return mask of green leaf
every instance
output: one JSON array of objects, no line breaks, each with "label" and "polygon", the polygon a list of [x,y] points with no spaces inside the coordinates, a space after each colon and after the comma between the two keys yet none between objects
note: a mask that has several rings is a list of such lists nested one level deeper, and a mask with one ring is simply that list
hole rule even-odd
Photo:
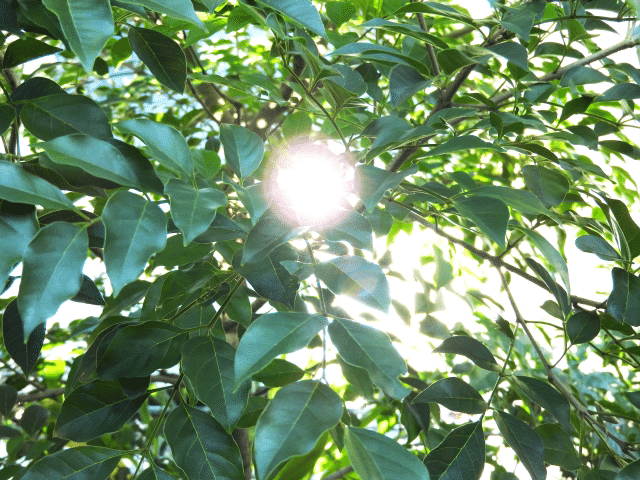
[{"label": "green leaf", "polygon": [[204,188],[196,189],[186,182],[173,178],[165,185],[165,194],[169,197],[171,205],[171,214],[174,222],[183,234],[185,246],[192,242],[195,238],[205,232],[213,221],[219,207],[227,206],[227,199],[224,192],[216,188]]},{"label": "green leaf", "polygon": [[106,229],[104,256],[105,266],[114,291],[114,296],[118,294],[124,286],[138,278],[142,272],[152,254],[162,250],[166,243],[166,217],[160,208],[154,203],[150,202],[139,196],[125,191],[118,191],[110,198],[104,208],[102,215],[102,220]]},{"label": "green leaf", "polygon": [[257,479],[267,480],[273,477],[278,466],[290,458],[299,455],[303,455],[311,451],[322,434],[339,422],[343,412],[342,399],[327,385],[313,380],[304,380],[285,386],[279,390],[259,417],[256,428],[254,448]]},{"label": "green leaf", "polygon": [[25,409],[20,420],[20,426],[32,437],[36,436],[45,425],[50,414],[49,410],[42,406],[37,404],[33,404]]},{"label": "green leaf", "polygon": [[315,265],[315,274],[334,294],[345,294],[366,305],[387,313],[390,305],[390,292],[387,278],[379,266],[366,260],[361,257],[344,255]]},{"label": "green leaf", "polygon": [[328,324],[328,320],[320,315],[294,312],[276,312],[262,315],[252,322],[240,340],[236,353],[235,362],[235,375],[236,387],[241,384],[255,373],[263,369],[277,356],[302,349]]},{"label": "green leaf", "polygon": [[7,208],[9,202],[3,202],[0,206],[0,286],[4,286],[9,276],[15,265],[22,260],[24,252],[27,246],[36,233],[39,227],[35,209],[31,205],[26,208],[18,208],[16,204],[14,208]]},{"label": "green leaf", "polygon": [[42,323],[35,327],[28,340],[25,345],[24,338],[23,323],[19,313],[16,300],[13,300],[7,305],[3,314],[2,321],[3,340],[6,349],[10,356],[22,370],[27,377],[37,362],[43,345],[46,331],[46,324]]},{"label": "green leaf", "polygon": [[164,433],[173,454],[173,459],[190,480],[199,479],[210,479],[243,480],[244,476],[240,452],[234,440],[213,417],[197,409],[182,403],[167,416],[164,428]]},{"label": "green leaf", "polygon": [[515,382],[519,389],[532,401],[552,414],[569,434],[573,431],[570,420],[570,408],[569,401],[552,386],[548,383],[533,377],[521,376],[515,376]]},{"label": "green leaf", "polygon": [[556,282],[548,271],[540,264],[531,258],[526,256],[525,260],[528,266],[533,269],[536,275],[543,280],[549,291],[553,294],[562,310],[565,317],[570,313],[571,308],[567,292]]},{"label": "green leaf", "polygon": [[325,6],[328,18],[338,27],[345,23],[355,16],[357,12],[356,6],[350,2],[340,1],[333,1],[325,3]]},{"label": "green leaf", "polygon": [[43,0],[45,7],[56,14],[60,22],[65,38],[73,51],[78,57],[86,73],[92,72],[95,60],[99,56],[107,41],[114,33],[114,23],[110,4],[108,0],[98,0],[88,3],[82,0]]},{"label": "green leaf", "polygon": [[257,0],[262,4],[274,9],[298,24],[308,29],[312,32],[326,39],[328,39],[322,22],[318,12],[310,0]]},{"label": "green leaf", "polygon": [[569,182],[565,176],[560,173],[538,165],[527,165],[522,167],[522,172],[526,186],[530,190],[542,201],[543,205],[547,208],[558,205],[563,202],[565,197],[569,190],[570,186]]},{"label": "green leaf", "polygon": [[373,252],[373,234],[371,226],[368,219],[356,212],[350,210],[340,217],[337,223],[318,232],[330,241],[346,241],[351,244],[354,248],[365,249]]},{"label": "green leaf", "polygon": [[452,430],[438,446],[430,451],[423,461],[431,476],[431,480],[480,480],[483,471],[485,460],[485,443],[481,421],[463,425]]},{"label": "green leaf", "polygon": [[11,417],[11,412],[16,402],[17,398],[17,390],[13,386],[5,384],[1,384],[0,387],[0,414],[6,417]]},{"label": "green leaf", "polygon": [[542,13],[546,5],[538,5],[536,1],[532,4],[527,4],[521,5],[517,8],[510,8],[500,21],[500,22],[504,29],[514,33],[528,42],[530,37],[530,33],[533,27],[534,19]]},{"label": "green leaf", "polygon": [[607,199],[607,204],[609,207],[622,231],[629,248],[631,259],[633,259],[640,254],[640,227],[635,222],[631,216],[627,207],[624,202],[616,199]]},{"label": "green leaf", "polygon": [[570,437],[558,424],[544,423],[533,428],[542,440],[544,445],[544,459],[546,463],[559,466],[568,471],[576,471],[582,464],[580,458],[576,454],[574,446]]},{"label": "green leaf", "polygon": [[155,160],[165,167],[177,173],[182,176],[189,177],[193,176],[193,158],[187,142],[179,131],[168,125],[160,123],[144,118],[137,118],[117,123],[116,126],[119,130],[133,135],[137,137],[149,147]]},{"label": "green leaf", "polygon": [[308,478],[313,472],[315,466],[318,461],[325,452],[325,448],[330,438],[328,430],[320,436],[312,450],[306,454],[294,457],[287,461],[285,465],[279,470],[274,480],[300,480]]},{"label": "green leaf", "polygon": [[637,479],[640,475],[640,460],[636,460],[626,465],[622,470],[617,473],[614,480],[633,480]]},{"label": "green leaf", "polygon": [[541,145],[534,143],[518,142],[514,142],[508,147],[516,149],[523,150],[528,153],[532,153],[540,156],[555,163],[560,163],[560,159],[553,152],[547,148]]},{"label": "green leaf", "polygon": [[7,46],[2,64],[2,69],[9,69],[38,58],[63,51],[60,48],[54,47],[44,42],[38,40],[32,37],[27,37],[24,39],[19,39],[12,42]]},{"label": "green leaf", "polygon": [[[440,49],[445,49],[450,48],[448,44],[435,35],[430,34],[424,31],[419,26],[406,23],[402,23],[394,22],[380,18],[374,18],[358,26],[365,28],[378,28],[390,32],[399,33],[408,37],[411,37],[439,48]],[[327,12],[329,12],[331,3],[347,3],[345,2],[331,2],[326,4]],[[329,13],[326,14],[330,17]]]},{"label": "green leaf", "polygon": [[393,439],[374,431],[348,426],[345,433],[345,444],[349,458],[356,472],[361,478],[387,480],[430,480],[429,473],[418,457],[410,452]]},{"label": "green leaf", "polygon": [[412,403],[428,403],[433,402],[441,404],[450,410],[471,414],[481,414],[485,412],[487,408],[487,404],[479,393],[471,386],[457,377],[449,377],[437,381],[421,392],[415,397]]},{"label": "green leaf", "polygon": [[181,47],[170,38],[157,31],[139,27],[129,27],[128,38],[132,49],[140,59],[149,69],[154,76],[161,84],[178,93],[183,93],[186,81],[187,71],[186,57]]},{"label": "green leaf", "polygon": [[287,245],[282,245],[275,249],[261,262],[244,266],[240,265],[242,253],[241,250],[234,255],[232,265],[235,271],[241,274],[251,285],[258,294],[270,300],[282,303],[293,309],[295,299],[300,283],[297,277],[289,273],[285,267],[280,264],[285,260],[297,260],[298,256],[292,248]]},{"label": "green leaf", "polygon": [[287,115],[282,125],[282,133],[285,139],[289,142],[293,142],[300,137],[307,136],[311,133],[313,123],[311,117],[305,112],[294,112],[288,115]]},{"label": "green leaf", "polygon": [[47,153],[50,159],[56,163],[78,167],[92,175],[112,181],[118,184],[135,188],[144,191],[162,192],[162,184],[156,175],[149,161],[142,155],[138,149],[118,140],[112,139],[103,140],[83,134],[72,134],[53,139],[39,144]]},{"label": "green leaf", "polygon": [[554,269],[560,276],[568,292],[570,291],[569,274],[566,262],[562,256],[558,251],[545,237],[533,230],[518,228],[526,234],[533,243],[542,253],[546,259]]},{"label": "green leaf", "polygon": [[104,434],[120,430],[125,424],[138,410],[147,399],[148,394],[139,395],[132,398],[125,395],[122,388],[119,384],[98,380],[80,386],[73,390],[65,399],[58,415],[55,432],[55,436],[78,442],[86,442]]},{"label": "green leaf", "polygon": [[509,217],[509,211],[507,206],[500,200],[490,197],[475,195],[453,200],[454,208],[463,216],[474,222],[479,229],[502,248],[506,248],[506,234]]},{"label": "green leaf", "polygon": [[441,345],[434,349],[434,352],[443,353],[448,353],[462,355],[468,358],[477,365],[485,369],[495,371],[501,370],[495,359],[487,347],[474,338],[464,335],[457,335],[445,339]]},{"label": "green leaf", "polygon": [[612,271],[613,289],[607,301],[607,312],[613,316],[618,321],[622,323],[626,323],[632,326],[640,326],[640,278],[618,267],[614,267]]},{"label": "green leaf", "polygon": [[0,104],[0,135],[2,135],[9,129],[16,118],[17,114],[15,109],[12,105],[8,104]]},{"label": "green leaf", "polygon": [[391,103],[395,108],[410,98],[416,93],[423,90],[431,84],[431,80],[424,77],[418,72],[408,65],[398,64],[391,71],[389,78],[389,88]]},{"label": "green leaf", "polygon": [[328,329],[331,340],[343,360],[351,365],[365,369],[374,383],[378,386],[388,395],[394,398],[399,399],[406,397],[410,391],[399,381],[398,376],[406,374],[407,370],[405,362],[393,345],[387,334],[372,327],[349,320],[340,318],[334,318]]},{"label": "green leaf", "polygon": [[603,260],[612,261],[620,259],[618,252],[605,240],[600,237],[593,235],[584,235],[576,238],[575,240],[575,244],[578,249],[584,252],[593,253]]},{"label": "green leaf", "polygon": [[278,358],[275,358],[264,368],[257,373],[253,375],[253,380],[260,382],[269,387],[281,387],[297,381],[303,377],[305,373],[303,370],[296,365],[286,360]]},{"label": "green leaf", "polygon": [[152,463],[150,467],[142,472],[139,477],[139,480],[175,480],[175,478],[170,475],[159,467]]},{"label": "green leaf", "polygon": [[156,254],[153,261],[154,267],[159,266],[163,266],[169,269],[173,267],[196,262],[212,252],[214,246],[209,243],[184,246],[183,236],[178,234],[168,238],[164,249]]},{"label": "green leaf", "polygon": [[528,61],[528,53],[526,48],[520,44],[515,42],[503,42],[496,45],[488,46],[487,49],[497,55],[506,59],[511,63],[527,71],[529,70]]},{"label": "green leaf", "polygon": [[594,339],[598,334],[600,330],[600,320],[598,315],[596,312],[586,311],[580,311],[573,314],[567,321],[566,329],[568,337],[573,344],[587,343]]},{"label": "green leaf", "polygon": [[35,205],[40,205],[46,208],[57,209],[74,209],[73,203],[62,193],[62,191],[50,183],[24,170],[20,165],[4,161],[0,161],[0,198],[6,200],[17,203],[25,203]]},{"label": "green leaf", "polygon": [[307,230],[306,226],[296,228],[276,216],[267,215],[263,215],[258,222],[250,231],[247,237],[242,253],[242,265],[260,262],[264,260],[273,249],[286,242],[296,237]]},{"label": "green leaf", "polygon": [[234,393],[235,378],[234,373],[234,360],[236,356],[236,350],[224,340],[208,335],[193,338],[184,343],[182,347],[182,368],[186,376],[190,381],[198,399],[209,407],[214,418],[230,433],[240,419],[246,406],[251,383],[247,381]]},{"label": "green leaf", "polygon": [[262,160],[264,153],[264,145],[262,139],[255,133],[242,126],[229,124],[223,124],[220,128],[220,138],[224,151],[226,162],[241,180],[252,174],[259,166]]},{"label": "green leaf", "polygon": [[513,415],[495,410],[493,416],[503,437],[509,445],[516,453],[518,457],[531,476],[532,480],[545,480],[547,475],[546,468],[544,464],[544,445],[539,435],[527,424]]},{"label": "green leaf", "polygon": [[97,446],[78,446],[46,455],[31,466],[21,480],[51,480],[52,472],[55,472],[56,478],[62,480],[106,480],[118,464],[122,456],[125,452]]},{"label": "green leaf", "polygon": [[[172,18],[189,22],[207,33],[207,28],[197,15],[190,0],[127,0],[127,3],[143,6],[153,11],[166,14]],[[222,3],[215,0],[207,0],[203,3],[210,7],[210,12]]]},{"label": "green leaf", "polygon": [[205,231],[194,239],[194,242],[203,243],[221,242],[227,240],[246,237],[247,233],[244,229],[220,213],[217,213],[213,221]]},{"label": "green leaf", "polygon": [[80,289],[76,295],[71,300],[71,301],[93,305],[97,305],[100,306],[105,305],[105,301],[101,293],[91,278],[83,274],[82,277],[82,281]]},{"label": "green leaf", "polygon": [[122,378],[127,378],[148,376],[158,369],[171,367],[177,364],[181,358],[181,346],[188,338],[187,332],[166,322],[154,321],[148,321],[144,323],[126,326],[117,332],[97,361],[97,376],[103,380],[112,381]]},{"label": "green leaf", "polygon": [[494,198],[502,201],[509,206],[522,213],[535,215],[542,214],[554,219],[559,223],[561,223],[557,216],[546,208],[535,195],[525,190],[521,190],[508,187],[488,185],[473,189],[469,193],[475,195],[479,195]]},{"label": "green leaf", "polygon": [[398,16],[407,13],[420,13],[435,16],[441,16],[474,26],[475,26],[474,20],[469,16],[459,12],[451,6],[434,2],[429,2],[427,3],[410,3],[401,7],[393,13],[393,16]]},{"label": "green leaf", "polygon": [[426,156],[433,156],[447,154],[458,151],[465,150],[465,151],[473,149],[488,149],[498,151],[504,151],[503,148],[488,142],[472,135],[465,135],[456,137],[449,140],[426,152],[425,153]]},{"label": "green leaf", "polygon": [[560,117],[558,121],[559,123],[567,119],[573,115],[580,114],[584,113],[594,100],[594,96],[581,96],[568,101],[564,106]]},{"label": "green leaf", "polygon": [[50,95],[31,99],[23,104],[19,114],[26,129],[37,138],[44,140],[51,140],[57,137],[77,133],[83,133],[98,138],[111,138],[112,134],[108,119],[104,111],[98,104],[88,97],[81,95],[70,95],[66,93]]},{"label": "green leaf", "polygon": [[24,251],[22,276],[17,301],[24,329],[24,340],[25,344],[34,329],[56,313],[60,305],[78,293],[82,282],[82,269],[88,253],[88,239],[86,228],[63,222],[54,222],[40,229]]},{"label": "green leaf", "polygon": [[441,249],[434,244],[433,246],[434,254],[434,259],[436,266],[436,270],[434,278],[434,284],[437,290],[444,287],[450,283],[454,279],[453,274],[453,267],[450,263],[445,260]]},{"label": "green leaf", "polygon": [[622,83],[612,86],[602,94],[594,99],[594,102],[610,102],[624,100],[628,100],[640,98],[640,86],[634,83]]},{"label": "green leaf", "polygon": [[373,212],[374,207],[379,203],[387,190],[397,187],[401,183],[404,178],[417,172],[419,167],[413,166],[404,170],[394,173],[389,172],[383,169],[375,167],[371,165],[358,165],[356,168],[356,180],[359,187],[358,196],[366,207],[369,213]]}]

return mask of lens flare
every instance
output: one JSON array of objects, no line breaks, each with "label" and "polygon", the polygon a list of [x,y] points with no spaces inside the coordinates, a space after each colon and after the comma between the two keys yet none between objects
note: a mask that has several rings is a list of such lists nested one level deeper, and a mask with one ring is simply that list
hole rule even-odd
[{"label": "lens flare", "polygon": [[276,213],[292,224],[297,225],[326,227],[338,222],[349,205],[347,199],[354,189],[354,168],[343,155],[335,154],[328,147],[314,143],[299,143],[285,149],[278,155],[271,172],[268,189],[272,204],[275,208]]}]

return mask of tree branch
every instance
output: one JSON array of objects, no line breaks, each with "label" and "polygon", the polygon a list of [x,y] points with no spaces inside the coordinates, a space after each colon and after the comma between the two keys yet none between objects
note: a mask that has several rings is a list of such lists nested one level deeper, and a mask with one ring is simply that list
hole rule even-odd
[{"label": "tree branch", "polygon": [[[429,59],[432,71],[433,76],[436,76],[440,74],[440,70],[435,53],[435,51],[432,45],[425,42],[425,46]],[[425,32],[427,32],[426,22],[423,13],[417,13],[418,22],[421,29]],[[411,0],[412,4],[421,1],[419,0]]]},{"label": "tree branch", "polygon": [[349,466],[341,468],[332,474],[322,477],[322,480],[338,480],[342,478],[349,473],[350,473],[354,470],[352,466],[349,465]]}]

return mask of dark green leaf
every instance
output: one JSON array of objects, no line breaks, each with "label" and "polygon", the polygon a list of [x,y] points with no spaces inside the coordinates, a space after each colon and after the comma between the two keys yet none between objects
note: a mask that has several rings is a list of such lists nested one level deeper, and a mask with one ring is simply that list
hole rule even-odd
[{"label": "dark green leaf", "polygon": [[154,76],[161,84],[178,93],[183,93],[186,81],[187,69],[185,55],[180,46],[170,38],[157,31],[139,27],[131,27],[127,36],[133,50],[140,59],[149,69]]},{"label": "dark green leaf", "polygon": [[521,420],[508,413],[495,410],[493,414],[495,420],[502,435],[511,448],[515,451],[518,457],[531,476],[532,480],[545,480],[547,475],[546,468],[544,464],[544,445],[541,438],[531,427]]},{"label": "dark green leaf", "polygon": [[193,338],[184,343],[182,347],[182,367],[186,376],[190,381],[199,400],[209,407],[213,416],[230,433],[241,417],[245,408],[250,388],[250,382],[244,382],[235,393],[234,359],[237,351],[225,341],[215,337],[206,335]]},{"label": "dark green leaf", "polygon": [[33,404],[25,409],[20,420],[20,426],[31,436],[35,436],[45,425],[50,414],[49,410],[38,404]]},{"label": "dark green leaf", "polygon": [[201,243],[222,242],[222,241],[245,237],[247,233],[245,230],[222,214],[218,212],[213,221],[205,231],[194,239],[194,242]]},{"label": "dark green leaf", "polygon": [[509,206],[522,213],[535,215],[542,214],[554,219],[560,224],[560,220],[554,214],[545,207],[536,196],[526,190],[522,190],[506,187],[489,185],[480,187],[473,189],[470,193],[474,195],[479,195],[494,198],[502,201]]},{"label": "dark green leaf", "polygon": [[125,395],[119,384],[97,380],[80,386],[75,389],[65,398],[57,419],[55,432],[56,436],[78,442],[86,442],[104,434],[120,430],[125,424],[138,410],[147,399],[148,394],[144,394],[131,398]]},{"label": "dark green leaf", "polygon": [[91,278],[83,274],[82,277],[82,281],[80,289],[76,295],[71,300],[75,302],[101,306],[105,304],[104,298]]},{"label": "dark green leaf", "polygon": [[10,417],[12,409],[16,402],[17,398],[17,390],[12,386],[3,383],[0,387],[0,414],[6,417]]},{"label": "dark green leaf", "polygon": [[640,255],[640,227],[635,222],[631,216],[627,207],[624,202],[616,199],[607,199],[607,204],[609,207],[622,231],[629,248],[631,259],[635,258],[636,256]]},{"label": "dark green leaf", "polygon": [[150,467],[142,472],[139,477],[139,480],[175,480],[175,478],[170,475],[166,472],[152,463]]},{"label": "dark green leaf", "polygon": [[22,370],[26,377],[33,368],[38,360],[44,341],[46,330],[46,324],[42,323],[37,326],[30,335],[28,342],[24,343],[23,323],[18,310],[16,300],[12,300],[7,306],[4,311],[2,324],[4,345],[11,357]]},{"label": "dark green leaf", "polygon": [[296,228],[276,216],[267,215],[263,215],[258,222],[250,231],[247,237],[242,253],[242,265],[253,263],[257,263],[263,261],[273,249],[286,242],[296,237],[308,229],[304,227]]},{"label": "dark green leaf", "polygon": [[[5,285],[10,274],[15,265],[22,260],[25,249],[38,230],[38,222],[35,213],[35,208],[29,205],[25,208],[8,208],[9,202],[3,202],[0,206],[0,285]],[[16,207],[21,204],[10,204]]]},{"label": "dark green leaf", "polygon": [[462,136],[456,137],[449,140],[426,152],[426,156],[432,156],[441,155],[463,150],[480,149],[487,149],[499,151],[504,151],[501,147],[485,141],[473,135],[464,135]]},{"label": "dark green leaf", "polygon": [[461,335],[457,335],[446,339],[443,343],[434,350],[434,352],[443,353],[449,353],[462,355],[468,358],[477,365],[488,370],[499,371],[500,369],[495,359],[487,347],[472,337]]},{"label": "dark green leaf", "polygon": [[409,390],[399,381],[398,376],[406,374],[407,370],[406,364],[393,345],[387,334],[372,327],[342,318],[334,318],[328,329],[332,341],[344,361],[367,371],[372,381],[391,397],[399,399],[403,398],[409,394]]},{"label": "dark green leaf", "polygon": [[529,238],[532,242],[542,253],[548,262],[559,275],[568,291],[570,290],[569,275],[567,264],[563,257],[553,245],[542,235],[533,230],[520,228]]},{"label": "dark green leaf", "polygon": [[154,203],[150,202],[139,196],[125,191],[119,191],[112,196],[104,207],[102,218],[106,231],[104,254],[106,268],[115,296],[126,285],[139,277],[152,254],[163,249],[166,243],[166,217],[160,208]]},{"label": "dark green leaf", "polygon": [[586,311],[580,311],[573,314],[567,321],[566,329],[568,337],[573,344],[587,343],[594,339],[598,334],[600,330],[600,322],[598,314],[596,312]]},{"label": "dark green leaf", "polygon": [[490,197],[475,195],[458,199],[453,201],[455,207],[461,215],[473,221],[479,229],[500,246],[506,248],[506,234],[508,222],[510,217],[508,207],[500,200]]},{"label": "dark green leaf", "polygon": [[[197,15],[190,0],[129,0],[127,3],[143,6],[153,11],[166,14],[172,18],[186,21],[196,26],[206,32],[207,30],[204,24]],[[212,10],[222,3],[218,0],[207,0],[203,2]]]},{"label": "dark green leaf", "polygon": [[26,171],[17,164],[12,163],[5,161],[0,161],[0,198],[6,200],[17,203],[25,203],[35,205],[40,205],[46,208],[59,209],[75,209],[72,203],[62,192],[62,191],[50,183]]},{"label": "dark green leaf", "polygon": [[534,428],[542,440],[544,445],[544,459],[546,463],[559,466],[566,470],[573,471],[577,470],[582,464],[576,453],[570,437],[558,424],[543,423]]},{"label": "dark green leaf", "polygon": [[312,450],[320,436],[338,423],[343,413],[342,399],[325,384],[311,380],[304,380],[285,386],[279,390],[260,416],[256,428],[254,448],[257,478],[267,480],[271,478],[280,464],[292,457],[306,454]]},{"label": "dark green leaf", "polygon": [[56,478],[62,480],[107,480],[125,452],[97,446],[79,446],[72,448],[58,451],[52,454],[48,454],[31,466],[21,480],[51,480],[52,472],[55,472]]},{"label": "dark green leaf", "polygon": [[550,207],[561,204],[569,190],[570,185],[566,177],[560,173],[538,165],[527,165],[522,167],[522,172],[526,185],[542,202],[546,207]]},{"label": "dark green leaf", "polygon": [[534,19],[541,14],[545,6],[537,3],[539,2],[532,2],[534,3],[520,5],[518,8],[511,8],[502,18],[500,22],[505,29],[516,34],[528,42],[533,25]]},{"label": "dark green leaf", "polygon": [[433,402],[438,403],[451,410],[471,414],[479,414],[484,413],[487,408],[487,404],[479,393],[472,387],[462,380],[456,377],[449,377],[437,381],[421,392],[415,397],[412,403],[428,403]]},{"label": "dark green leaf", "polygon": [[617,321],[634,326],[640,326],[640,279],[636,276],[618,267],[614,267],[612,271],[613,289],[607,301],[607,312],[613,316]]},{"label": "dark green leaf", "polygon": [[65,93],[45,96],[31,99],[26,101],[19,113],[26,129],[36,137],[43,140],[51,140],[57,137],[77,133],[81,133],[98,138],[111,138],[112,134],[108,119],[103,109],[94,101],[88,97],[81,95],[69,95]]},{"label": "dark green leaf", "polygon": [[430,474],[430,480],[480,480],[483,471],[485,460],[485,442],[481,422],[475,422],[466,424],[451,431],[443,441],[425,457],[424,462]]},{"label": "dark green leaf", "polygon": [[398,64],[391,71],[389,78],[389,87],[391,104],[396,107],[400,105],[419,91],[423,90],[431,84],[431,81],[422,76],[421,74],[408,65]]},{"label": "dark green leaf", "polygon": [[189,479],[207,479],[244,480],[244,476],[240,452],[234,440],[212,416],[182,403],[167,416],[164,428],[164,433],[173,454],[173,458]]},{"label": "dark green leaf", "polygon": [[368,372],[363,368],[348,363],[339,355],[337,355],[337,359],[342,371],[344,377],[354,388],[358,394],[365,398],[372,398],[374,393],[374,386]]},{"label": "dark green leaf", "polygon": [[78,57],[84,69],[87,73],[92,71],[95,60],[99,56],[107,41],[114,34],[114,23],[110,4],[108,0],[97,0],[89,4],[82,0],[43,0],[44,5],[58,17],[64,35],[72,50]]},{"label": "dark green leaf", "polygon": [[163,266],[169,269],[173,267],[196,262],[212,252],[213,246],[210,244],[199,244],[186,246],[185,248],[182,235],[178,234],[168,238],[164,249],[156,254],[153,261],[153,266]]},{"label": "dark green leaf", "polygon": [[638,409],[640,409],[640,391],[636,391],[634,392],[624,392],[625,395],[632,405]]},{"label": "dark green leaf", "polygon": [[621,470],[615,475],[615,480],[633,480],[637,479],[640,475],[640,460],[636,460],[626,465],[626,466]]},{"label": "dark green leaf", "polygon": [[528,53],[526,48],[520,44],[515,42],[503,42],[486,48],[497,55],[506,59],[510,62],[526,71],[529,71],[528,60]]},{"label": "dark green leaf", "polygon": [[310,0],[259,0],[260,3],[269,7],[288,17],[298,24],[308,29],[314,33],[326,39],[327,37],[324,27],[319,14],[315,7]]},{"label": "dark green leaf", "polygon": [[598,83],[611,81],[608,77],[601,72],[592,68],[581,66],[577,66],[566,71],[562,77],[561,84],[563,87],[571,85],[581,85]]},{"label": "dark green leaf", "polygon": [[319,264],[315,268],[315,275],[335,294],[345,294],[366,305],[382,311],[387,312],[390,305],[390,293],[388,281],[381,268],[377,265],[357,256],[341,256]]},{"label": "dark green leaf", "polygon": [[260,382],[269,387],[280,387],[297,381],[304,376],[305,372],[296,365],[283,359],[275,358],[264,368],[257,373],[253,375],[253,380]]},{"label": "dark green leaf", "polygon": [[220,138],[224,151],[226,162],[241,180],[252,174],[259,166],[262,160],[264,153],[264,145],[262,139],[255,133],[240,125],[223,124],[220,129]]},{"label": "dark green leaf", "polygon": [[22,319],[25,343],[36,327],[54,315],[63,302],[72,298],[78,293],[82,283],[82,269],[88,253],[88,239],[86,228],[63,222],[55,222],[40,229],[24,251],[22,279],[17,299],[17,303]]},{"label": "dark green leaf", "polygon": [[520,390],[532,401],[545,409],[555,417],[565,430],[566,432],[571,433],[572,429],[570,419],[570,406],[568,400],[547,382],[532,377],[522,376],[516,376],[515,381]]},{"label": "dark green leaf", "polygon": [[119,130],[133,135],[137,137],[149,147],[155,160],[165,167],[177,173],[182,176],[189,177],[193,176],[193,158],[188,145],[185,139],[179,131],[169,125],[160,123],[144,118],[137,118],[116,123],[116,126]]},{"label": "dark green leaf", "polygon": [[393,439],[374,431],[349,426],[345,431],[345,444],[349,458],[356,472],[361,478],[387,480],[401,479],[406,480],[430,480],[429,473],[418,457],[410,452]]},{"label": "dark green leaf", "polygon": [[353,211],[346,211],[339,219],[338,223],[326,228],[319,232],[326,238],[331,241],[346,241],[351,244],[354,248],[366,249],[373,252],[373,239],[371,226],[368,219]]},{"label": "dark green leaf", "polygon": [[628,100],[640,98],[640,86],[633,83],[622,83],[613,86],[607,90],[601,95],[595,98],[593,102],[610,102],[624,100]]},{"label": "dark green leaf", "polygon": [[392,173],[380,168],[375,167],[371,165],[358,165],[356,168],[356,178],[359,189],[358,196],[366,207],[369,213],[373,212],[374,207],[379,203],[387,190],[397,187],[406,176],[414,174],[418,170],[417,165],[396,173]]},{"label": "dark green leaf", "polygon": [[549,291],[553,294],[561,308],[563,313],[565,316],[569,314],[571,308],[567,292],[556,282],[548,271],[540,264],[528,256],[525,260],[529,267],[534,270],[535,274],[543,280]]},{"label": "dark green leaf", "polygon": [[12,105],[6,104],[0,104],[0,135],[2,135],[9,129],[11,125],[15,120],[17,114],[15,109]]},{"label": "dark green leaf", "polygon": [[511,143],[510,147],[521,150],[523,150],[528,153],[532,153],[540,156],[555,163],[559,163],[560,159],[549,149],[541,145],[534,143],[516,142],[512,144]]},{"label": "dark green leaf", "polygon": [[319,315],[294,312],[276,312],[262,315],[252,322],[240,340],[236,354],[235,365],[235,374],[236,386],[241,384],[255,373],[260,371],[279,355],[296,351],[305,347],[329,322],[326,318]]},{"label": "dark green leaf", "polygon": [[8,69],[41,57],[60,52],[63,50],[38,40],[32,37],[27,37],[24,39],[19,39],[14,41],[8,45],[4,54],[4,59],[2,65],[2,69]]},{"label": "dark green leaf", "polygon": [[356,6],[351,2],[339,1],[332,1],[325,4],[327,15],[332,22],[338,27],[352,18],[357,12]]},{"label": "dark green leaf", "polygon": [[562,122],[562,121],[567,119],[573,115],[580,114],[584,113],[594,100],[594,96],[583,96],[574,98],[566,103],[562,110],[562,112],[558,122]]},{"label": "dark green leaf", "polygon": [[181,329],[165,322],[149,321],[139,324],[126,326],[117,332],[102,355],[97,360],[97,376],[103,380],[112,381],[122,377],[128,378],[146,376],[161,368],[169,368],[177,364],[181,357],[180,347],[188,338],[187,334]]}]

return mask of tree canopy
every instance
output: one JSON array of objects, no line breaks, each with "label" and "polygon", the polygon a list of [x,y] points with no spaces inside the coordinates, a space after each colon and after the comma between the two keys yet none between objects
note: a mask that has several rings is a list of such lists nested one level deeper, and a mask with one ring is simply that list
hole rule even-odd
[{"label": "tree canopy", "polygon": [[[640,390],[638,386],[640,307],[640,226],[633,220],[640,204],[636,180],[624,165],[640,160],[635,102],[640,96],[635,1],[605,0],[492,0],[493,14],[481,19],[453,1],[363,0],[342,1],[298,0],[0,0],[1,76],[0,132],[5,150],[0,161],[0,273],[3,345],[0,360],[0,480],[138,480],[203,479],[248,480],[422,480],[531,479],[630,480],[640,478]],[[571,290],[570,279],[582,266],[566,259],[570,244],[599,264],[598,274],[612,278],[607,291],[594,294]],[[402,235],[419,236],[427,232],[440,240],[406,253],[414,278],[399,273],[392,249]],[[393,314],[425,353],[441,359],[440,366],[414,366],[402,349],[402,334],[387,317]],[[97,315],[78,314],[63,325],[50,320],[67,300],[99,308]],[[447,291],[471,310],[474,324],[459,322],[441,308]],[[392,283],[420,288],[412,305],[401,299]],[[460,289],[462,276],[475,278],[477,287]],[[54,347],[71,352],[64,361],[51,356]],[[344,307],[342,299],[357,301],[363,309]]]}]

